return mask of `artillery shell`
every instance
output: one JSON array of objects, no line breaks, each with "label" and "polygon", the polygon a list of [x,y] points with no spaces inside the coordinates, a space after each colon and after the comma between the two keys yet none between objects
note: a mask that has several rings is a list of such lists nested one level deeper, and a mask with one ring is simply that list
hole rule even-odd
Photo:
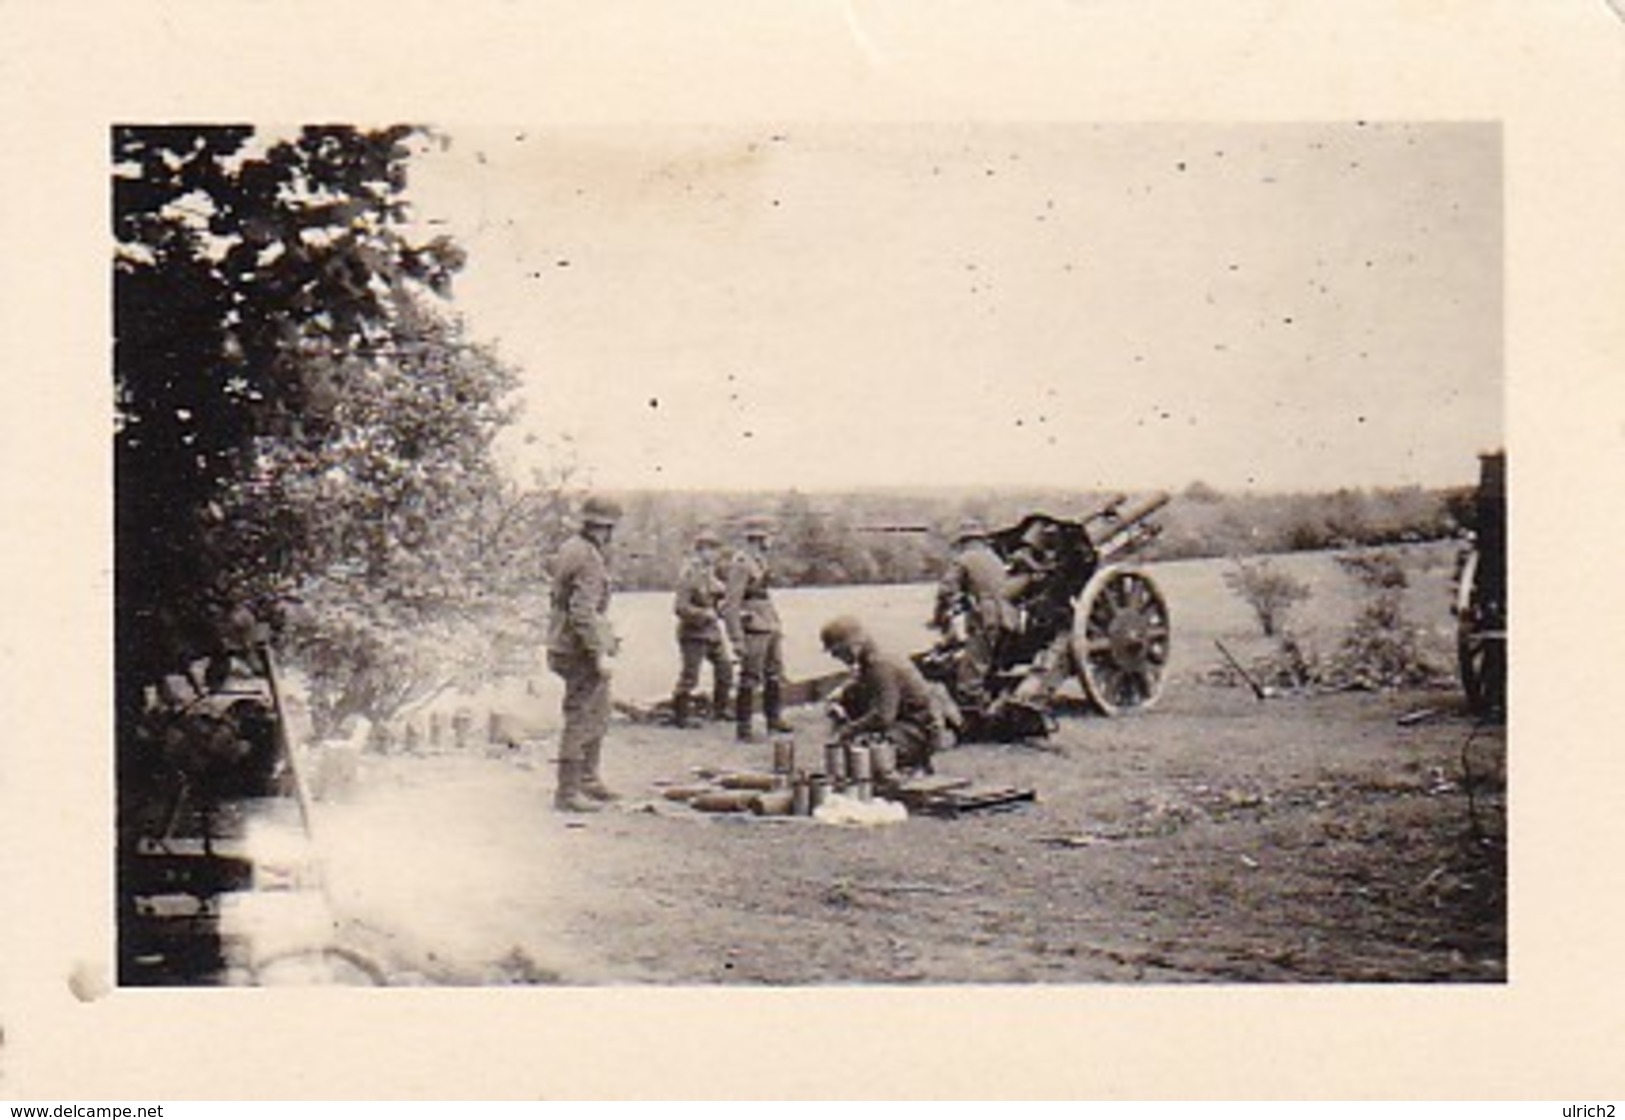
[{"label": "artillery shell", "polygon": [[796,816],[807,816],[811,814],[810,791],[810,783],[805,775],[798,773],[792,787],[792,814]]},{"label": "artillery shell", "polygon": [[687,802],[700,795],[709,792],[714,792],[710,786],[673,786],[662,790],[662,796],[666,799],[681,802]]},{"label": "artillery shell", "polygon": [[750,812],[752,802],[760,796],[757,792],[746,790],[726,790],[703,793],[693,798],[689,803],[692,808],[706,812]]},{"label": "artillery shell", "polygon": [[728,790],[740,790],[769,791],[774,789],[776,785],[775,775],[769,774],[743,772],[724,775],[718,779],[718,784]]},{"label": "artillery shell", "polygon": [[825,803],[831,789],[830,779],[823,775],[813,775],[809,780],[808,786],[809,796],[809,811],[814,810]]},{"label": "artillery shell", "polygon": [[792,814],[794,797],[791,790],[776,790],[771,792],[759,794],[752,801],[750,808],[753,813],[764,816],[786,816]]}]

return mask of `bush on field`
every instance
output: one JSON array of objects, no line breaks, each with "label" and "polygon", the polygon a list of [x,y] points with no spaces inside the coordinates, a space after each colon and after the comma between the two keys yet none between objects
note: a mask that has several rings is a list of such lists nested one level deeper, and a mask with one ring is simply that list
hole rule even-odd
[{"label": "bush on field", "polygon": [[1274,637],[1285,631],[1287,618],[1291,611],[1298,603],[1308,600],[1312,593],[1308,584],[1289,573],[1277,569],[1269,559],[1247,560],[1233,557],[1231,568],[1223,577],[1227,586],[1248,604],[1266,637]]},{"label": "bush on field", "polygon": [[[1266,635],[1275,638],[1274,649],[1251,662],[1247,670],[1257,684],[1278,689],[1381,689],[1423,687],[1454,681],[1448,658],[1429,647],[1425,631],[1406,614],[1404,595],[1410,581],[1402,556],[1387,549],[1338,555],[1337,564],[1355,581],[1361,593],[1356,613],[1329,656],[1298,637],[1285,622],[1285,613],[1297,603],[1309,598],[1308,586],[1270,568],[1267,560],[1254,562],[1235,561],[1235,569],[1225,574],[1226,583],[1252,606]],[[1236,685],[1242,683],[1236,671],[1226,667],[1211,678],[1217,683]]]},{"label": "bush on field", "polygon": [[1423,686],[1450,679],[1450,670],[1426,650],[1422,629],[1406,615],[1403,596],[1409,581],[1400,557],[1389,549],[1338,556],[1338,563],[1362,587],[1365,597],[1330,666],[1333,683],[1343,687],[1374,689]]}]

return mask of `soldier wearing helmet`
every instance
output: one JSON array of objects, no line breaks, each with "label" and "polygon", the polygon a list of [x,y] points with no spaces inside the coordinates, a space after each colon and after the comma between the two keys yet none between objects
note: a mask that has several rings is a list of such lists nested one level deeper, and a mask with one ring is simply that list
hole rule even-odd
[{"label": "soldier wearing helmet", "polygon": [[757,689],[761,690],[763,711],[769,732],[788,732],[792,728],[782,720],[782,628],[770,591],[772,573],[768,562],[773,523],[762,517],[751,517],[742,527],[743,546],[730,557],[725,576],[726,589],[722,611],[728,637],[741,663],[735,702],[736,736],[741,741],[752,741],[753,708]]},{"label": "soldier wearing helmet", "polygon": [[896,744],[901,768],[932,772],[932,757],[945,740],[944,716],[930,685],[912,662],[880,649],[856,618],[842,615],[827,622],[819,634],[825,651],[853,669],[853,679],[835,695],[830,709],[838,742],[849,742],[863,736],[882,737]]},{"label": "soldier wearing helmet", "polygon": [[959,683],[963,695],[977,696],[995,663],[1002,638],[1019,626],[1019,615],[1010,597],[1010,587],[1005,564],[990,546],[981,522],[966,518],[956,531],[952,556],[938,584],[933,626],[945,634],[953,634],[965,643]]},{"label": "soldier wearing helmet", "polygon": [[703,529],[694,538],[692,552],[679,577],[674,606],[677,617],[677,638],[681,660],[680,674],[673,693],[673,719],[678,727],[690,727],[694,693],[705,661],[711,664],[713,686],[710,711],[713,719],[726,718],[733,688],[733,668],[721,621],[721,606],[727,588],[718,573],[718,560],[722,542],[716,534]]},{"label": "soldier wearing helmet", "polygon": [[579,532],[562,545],[553,560],[547,655],[549,668],[563,679],[565,688],[563,703],[564,727],[560,740],[555,808],[568,812],[589,812],[618,797],[604,785],[598,769],[610,713],[610,661],[619,645],[607,618],[611,589],[606,553],[622,511],[617,503],[594,495],[583,503]]}]

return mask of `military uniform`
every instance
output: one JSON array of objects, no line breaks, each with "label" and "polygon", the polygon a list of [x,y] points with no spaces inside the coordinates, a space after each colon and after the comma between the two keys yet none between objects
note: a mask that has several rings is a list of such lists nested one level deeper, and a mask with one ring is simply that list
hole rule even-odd
[{"label": "military uniform", "polygon": [[965,655],[960,686],[971,694],[979,693],[995,664],[1003,636],[1019,627],[1019,613],[1009,597],[1010,583],[1004,563],[974,526],[962,526],[959,544],[939,582],[933,622],[938,628],[947,631],[955,614],[961,614],[965,621]]},{"label": "military uniform", "polygon": [[[565,690],[563,704],[564,726],[559,745],[557,808],[579,811],[594,807],[582,799],[613,800],[599,773],[599,761],[611,711],[610,677],[604,662],[617,651],[617,642],[606,615],[612,592],[609,571],[602,546],[584,531],[563,544],[553,561],[547,656],[549,668],[563,679]],[[610,505],[589,503],[588,515],[607,518],[619,513]]]},{"label": "military uniform", "polygon": [[859,634],[848,642],[854,677],[834,698],[833,710],[837,714],[838,738],[845,742],[867,734],[882,736],[897,744],[899,764],[906,769],[932,770],[932,757],[945,740],[944,719],[930,685],[912,662],[879,649],[869,637]]},{"label": "military uniform", "polygon": [[674,690],[673,703],[675,722],[680,726],[687,726],[692,694],[699,681],[703,664],[708,661],[711,665],[713,686],[711,708],[712,717],[720,719],[728,709],[733,687],[732,665],[721,624],[721,606],[726,593],[726,584],[718,577],[714,564],[697,554],[689,560],[679,577],[674,606],[677,617],[677,636],[681,661],[680,674]]},{"label": "military uniform", "polygon": [[[789,731],[782,719],[783,664],[782,659],[782,626],[770,595],[771,571],[764,556],[748,548],[737,551],[728,564],[723,612],[729,638],[741,662],[735,709],[738,738],[750,740],[755,692],[761,688],[763,712],[770,731]],[[747,527],[747,540],[752,531]]]}]

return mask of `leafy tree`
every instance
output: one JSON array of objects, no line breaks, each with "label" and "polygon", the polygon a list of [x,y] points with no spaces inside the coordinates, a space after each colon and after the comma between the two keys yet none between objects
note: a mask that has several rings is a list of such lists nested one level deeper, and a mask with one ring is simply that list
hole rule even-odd
[{"label": "leafy tree", "polygon": [[243,620],[264,622],[277,604],[297,603],[291,631],[332,695],[331,714],[402,701],[401,665],[432,654],[429,641],[471,604],[511,589],[525,571],[513,563],[524,503],[503,488],[488,455],[515,378],[491,353],[469,343],[444,299],[464,256],[448,239],[414,237],[406,199],[407,163],[423,132],[410,128],[308,127],[289,139],[264,140],[250,127],[117,127],[112,133],[115,345],[115,624],[120,717],[138,714],[145,687],[242,641]]}]

